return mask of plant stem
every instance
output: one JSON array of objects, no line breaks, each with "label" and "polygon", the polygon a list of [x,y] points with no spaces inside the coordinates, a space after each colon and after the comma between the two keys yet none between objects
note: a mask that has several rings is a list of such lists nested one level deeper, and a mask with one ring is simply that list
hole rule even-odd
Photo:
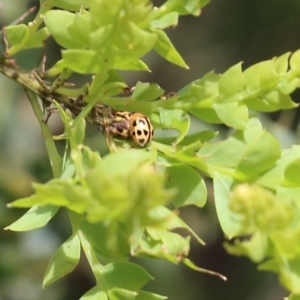
[{"label": "plant stem", "polygon": [[94,251],[93,247],[85,236],[83,232],[79,230],[78,234],[84,251],[87,259],[90,265],[96,280],[98,286],[102,286],[107,293],[108,289],[109,288],[107,288],[105,279],[103,275],[103,265],[101,265]]},{"label": "plant stem", "polygon": [[35,115],[38,121],[41,128],[42,134],[45,140],[45,143],[49,157],[51,166],[53,172],[53,176],[56,178],[60,178],[62,171],[62,159],[58,153],[53,139],[52,134],[48,126],[43,121],[43,113],[41,108],[38,102],[37,96],[31,91],[25,88],[24,89],[26,94],[32,106]]}]

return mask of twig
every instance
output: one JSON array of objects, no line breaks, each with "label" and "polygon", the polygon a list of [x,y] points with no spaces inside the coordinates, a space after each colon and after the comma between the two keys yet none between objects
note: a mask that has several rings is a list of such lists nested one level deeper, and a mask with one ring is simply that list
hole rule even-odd
[{"label": "twig", "polygon": [[2,39],[4,46],[4,57],[8,57],[9,55],[9,45],[6,32],[6,28],[4,26],[2,29]]},{"label": "twig", "polygon": [[20,17],[13,22],[12,21],[11,25],[15,25],[19,24],[24,21],[25,18],[30,14],[36,10],[36,7],[35,6],[31,8]]},{"label": "twig", "polygon": [[[39,123],[45,126],[51,114],[51,110],[46,109],[53,104],[53,100],[57,101],[64,109],[69,109],[73,115],[77,117],[74,121],[74,126],[83,118],[95,125],[102,131],[111,151],[116,152],[117,150],[109,135],[105,130],[106,126],[104,123],[106,119],[104,115],[112,113],[113,109],[105,105],[97,103],[97,98],[94,98],[92,102],[86,103],[82,100],[83,95],[76,98],[69,97],[51,89],[42,78],[38,75],[36,71],[26,72],[20,70],[13,60],[6,60],[2,62],[0,60],[0,72],[22,85],[28,96],[32,94],[41,99],[44,109],[44,115],[43,112],[35,115],[39,118]],[[49,113],[45,116],[45,112]],[[78,101],[79,98],[81,101]]]},{"label": "twig", "polygon": [[36,117],[37,117],[39,123],[41,128],[42,133],[44,137],[47,150],[49,156],[50,162],[52,168],[53,174],[55,178],[59,178],[61,176],[62,170],[62,159],[58,153],[54,142],[52,136],[52,134],[48,126],[42,121],[42,117],[43,113],[39,104],[37,100],[37,96],[31,91],[25,88],[24,89],[26,94],[31,104]]}]

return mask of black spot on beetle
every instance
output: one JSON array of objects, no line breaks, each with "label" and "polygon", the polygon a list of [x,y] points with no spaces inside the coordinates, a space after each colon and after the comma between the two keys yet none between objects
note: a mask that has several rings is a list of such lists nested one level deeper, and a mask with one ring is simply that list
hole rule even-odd
[{"label": "black spot on beetle", "polygon": [[145,141],[145,139],[138,139],[139,143],[143,144]]},{"label": "black spot on beetle", "polygon": [[137,130],[137,135],[140,135],[138,136],[142,135],[142,131],[141,130]]},{"label": "black spot on beetle", "polygon": [[137,125],[137,123],[135,119],[133,122],[133,126],[136,127]]},{"label": "black spot on beetle", "polygon": [[148,131],[147,130],[143,130],[144,134],[144,135],[148,135]]},{"label": "black spot on beetle", "polygon": [[117,131],[121,133],[123,132],[123,129],[119,127],[117,127]]}]

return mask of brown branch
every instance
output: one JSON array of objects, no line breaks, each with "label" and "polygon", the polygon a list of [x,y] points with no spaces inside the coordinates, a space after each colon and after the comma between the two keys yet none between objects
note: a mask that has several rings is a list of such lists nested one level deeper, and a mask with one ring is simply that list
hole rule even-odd
[{"label": "brown branch", "polygon": [[[25,89],[29,90],[39,97],[41,100],[45,109],[45,112],[49,112],[50,116],[52,111],[49,107],[53,104],[53,100],[55,100],[66,109],[68,109],[76,116],[80,114],[80,113],[86,105],[82,99],[82,95],[77,98],[69,97],[51,89],[39,76],[36,71],[29,72],[25,72],[18,67],[14,60],[7,60],[0,62],[0,73],[1,73],[10,78],[21,85]],[[86,118],[90,122],[96,125],[100,128],[102,128],[102,117],[101,112],[104,106],[100,104],[96,104]],[[48,115],[44,121],[47,121]]]}]

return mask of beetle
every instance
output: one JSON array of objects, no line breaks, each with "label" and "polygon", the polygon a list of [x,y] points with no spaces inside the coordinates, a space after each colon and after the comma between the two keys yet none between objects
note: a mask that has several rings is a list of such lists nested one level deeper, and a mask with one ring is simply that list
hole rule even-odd
[{"label": "beetle", "polygon": [[113,136],[125,139],[132,139],[134,144],[140,147],[144,147],[151,141],[153,137],[154,131],[153,127],[148,117],[140,113],[134,112],[134,113],[123,111],[113,111],[108,125],[106,128]]}]

